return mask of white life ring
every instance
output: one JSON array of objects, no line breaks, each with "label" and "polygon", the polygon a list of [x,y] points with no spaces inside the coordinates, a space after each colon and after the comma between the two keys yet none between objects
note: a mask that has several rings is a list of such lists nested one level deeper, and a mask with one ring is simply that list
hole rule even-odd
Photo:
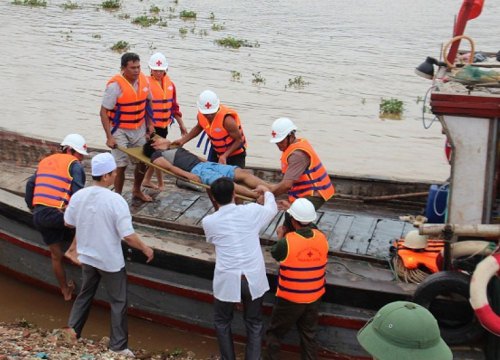
[{"label": "white life ring", "polygon": [[489,256],[478,264],[473,274],[470,284],[470,298],[469,300],[476,315],[483,326],[485,328],[492,333],[500,337],[500,318],[491,307],[488,302],[487,291],[488,284],[491,278],[497,274],[500,275],[500,253]]}]

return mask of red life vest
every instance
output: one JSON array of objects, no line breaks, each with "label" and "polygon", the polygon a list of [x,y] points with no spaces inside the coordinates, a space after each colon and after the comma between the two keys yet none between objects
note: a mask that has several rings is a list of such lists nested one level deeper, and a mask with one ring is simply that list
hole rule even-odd
[{"label": "red life vest", "polygon": [[113,110],[108,111],[108,115],[112,122],[113,128],[112,132],[118,128],[125,129],[136,129],[141,127],[145,120],[147,99],[149,94],[149,86],[146,76],[142,73],[140,73],[138,81],[138,87],[137,92],[131,83],[120,74],[118,74],[108,81],[107,85],[116,82],[119,84],[122,93],[118,98]]},{"label": "red life vest", "polygon": [[280,264],[278,287],[276,295],[277,296],[296,303],[311,303],[319,299],[325,292],[325,278],[328,249],[328,242],[326,236],[317,229],[313,229],[313,236],[307,239],[296,232],[290,232],[285,237],[287,242],[288,250],[287,257]]},{"label": "red life vest", "polygon": [[297,139],[297,141],[289,146],[282,154],[281,159],[281,164],[282,172],[284,175],[288,167],[288,158],[295,150],[300,150],[306,153],[310,159],[310,163],[308,168],[304,172],[298,180],[294,181],[292,188],[288,191],[289,201],[291,204],[295,199],[313,195],[316,190],[325,201],[329,200],[335,193],[335,189],[326,170],[318,156],[308,141],[304,139]]},{"label": "red life vest", "polygon": [[54,154],[45,158],[39,163],[36,175],[34,191],[32,205],[43,205],[56,208],[64,208],[68,203],[71,196],[71,185],[73,178],[70,173],[70,165],[74,162],[79,160],[71,154]]},{"label": "red life vest", "polygon": [[165,128],[169,126],[172,122],[173,115],[171,111],[172,109],[174,98],[174,86],[168,75],[164,75],[162,79],[161,83],[152,76],[148,76],[147,78],[149,82],[152,96],[152,120],[154,127]]},{"label": "red life vest", "polygon": [[207,117],[199,112],[197,117],[198,123],[202,128],[211,141],[211,145],[218,155],[223,155],[232,144],[233,144],[234,140],[223,126],[224,118],[229,115],[233,117],[235,120],[242,138],[242,145],[230,154],[229,156],[237,155],[244,152],[247,146],[246,140],[239,117],[236,111],[221,104],[218,111],[212,122],[210,123]]}]

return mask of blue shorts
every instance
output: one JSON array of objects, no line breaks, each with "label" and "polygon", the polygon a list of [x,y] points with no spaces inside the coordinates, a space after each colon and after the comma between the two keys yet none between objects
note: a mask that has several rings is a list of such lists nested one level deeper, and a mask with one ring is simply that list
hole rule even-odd
[{"label": "blue shorts", "polygon": [[222,177],[227,177],[234,180],[234,173],[237,166],[220,164],[212,162],[201,162],[194,167],[191,171],[191,173],[200,177],[202,183],[209,185],[216,180]]}]

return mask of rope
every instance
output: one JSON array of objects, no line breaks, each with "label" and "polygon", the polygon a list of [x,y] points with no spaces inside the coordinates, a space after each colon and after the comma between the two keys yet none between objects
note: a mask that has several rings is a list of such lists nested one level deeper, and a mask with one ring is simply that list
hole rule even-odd
[{"label": "rope", "polygon": [[430,274],[420,269],[413,269],[411,270],[406,268],[398,255],[395,255],[392,260],[394,267],[396,275],[397,273],[398,278],[402,280],[407,283],[413,283],[418,284],[422,282]]},{"label": "rope", "polygon": [[470,51],[470,55],[468,61],[470,65],[473,61],[475,53],[475,45],[473,40],[469,37],[465,35],[460,35],[452,38],[445,46],[443,50],[443,59],[444,57],[446,63],[449,68],[453,68],[455,64],[452,64],[448,61],[447,56],[448,49],[453,43],[462,39],[468,40],[469,41],[471,50]]},{"label": "rope", "polygon": [[422,121],[424,129],[429,129],[437,119],[437,115],[436,117],[435,115],[428,125],[426,125],[425,113],[427,101],[427,99],[432,89],[436,88],[436,85],[433,85],[427,90],[423,100],[422,111]]}]

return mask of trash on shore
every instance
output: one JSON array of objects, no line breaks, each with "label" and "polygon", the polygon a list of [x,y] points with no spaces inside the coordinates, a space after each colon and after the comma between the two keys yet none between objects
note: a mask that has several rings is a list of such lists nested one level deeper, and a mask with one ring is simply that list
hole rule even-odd
[{"label": "trash on shore", "polygon": [[[0,360],[35,359],[66,360],[103,360],[126,359],[126,357],[116,354],[108,349],[109,337],[104,337],[99,341],[82,338],[77,340],[74,331],[68,328],[49,330],[37,327],[25,320],[21,320],[13,323],[0,323]],[[196,360],[195,353],[189,351],[183,352],[176,350],[153,353],[143,349],[132,349],[137,359],[161,359]]]}]

